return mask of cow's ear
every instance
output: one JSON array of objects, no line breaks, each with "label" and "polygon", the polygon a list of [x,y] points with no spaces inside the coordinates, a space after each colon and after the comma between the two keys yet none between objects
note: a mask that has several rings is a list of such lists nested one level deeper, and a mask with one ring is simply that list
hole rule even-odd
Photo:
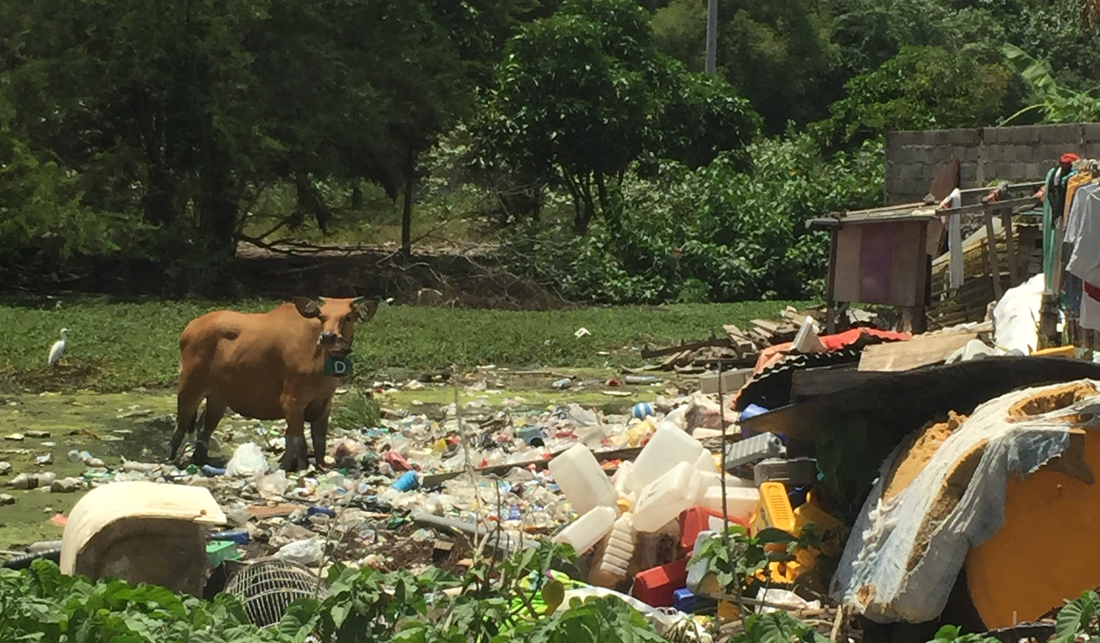
[{"label": "cow's ear", "polygon": [[294,303],[298,311],[303,317],[310,318],[317,318],[320,314],[320,307],[316,301],[310,298],[304,297],[294,297]]},{"label": "cow's ear", "polygon": [[354,310],[358,321],[369,321],[376,313],[378,306],[378,301],[374,300],[369,300],[364,297],[360,297],[355,299],[352,304]]}]

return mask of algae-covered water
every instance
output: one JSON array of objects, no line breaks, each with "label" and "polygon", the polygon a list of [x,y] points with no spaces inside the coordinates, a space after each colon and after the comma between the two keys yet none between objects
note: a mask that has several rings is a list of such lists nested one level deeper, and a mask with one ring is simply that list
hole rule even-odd
[{"label": "algae-covered water", "polygon": [[[26,491],[7,488],[8,482],[19,473],[54,472],[58,478],[81,476],[88,469],[82,461],[70,462],[70,451],[86,452],[113,469],[126,460],[161,463],[166,462],[168,444],[174,425],[175,397],[173,390],[138,390],[126,393],[108,394],[89,392],[0,395],[0,460],[12,463],[12,473],[0,478],[1,492],[14,496],[15,504],[0,507],[0,550],[41,540],[61,539],[63,528],[50,520],[58,514],[67,515],[84,492],[62,494],[40,489]],[[516,372],[492,370],[468,376],[459,388],[460,400],[464,407],[484,414],[506,408],[514,412],[532,412],[570,403],[602,410],[605,414],[620,413],[639,401],[652,401],[658,396],[688,390],[682,379],[658,373],[656,383],[634,386],[607,386],[610,376],[623,381],[623,376],[607,370],[573,370],[567,371]],[[430,382],[409,387],[406,380],[399,387],[379,386],[375,394],[385,409],[441,417],[443,407],[454,402],[454,386]],[[221,422],[212,443],[213,455],[230,456],[236,444],[258,439],[257,422],[228,414]],[[570,388],[553,388],[553,383],[567,376],[573,378]],[[39,464],[37,459],[50,454],[52,462]],[[403,382],[394,376],[393,383]]]}]

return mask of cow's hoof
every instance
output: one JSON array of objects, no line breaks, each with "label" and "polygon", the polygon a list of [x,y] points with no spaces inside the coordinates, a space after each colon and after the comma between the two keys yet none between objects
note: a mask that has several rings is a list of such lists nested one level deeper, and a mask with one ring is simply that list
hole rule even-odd
[{"label": "cow's hoof", "polygon": [[197,466],[202,466],[209,463],[208,446],[201,443],[196,443],[191,456],[191,463]]},{"label": "cow's hoof", "polygon": [[287,438],[286,450],[280,464],[281,468],[289,472],[294,472],[308,467],[306,444],[303,436],[297,438]]}]

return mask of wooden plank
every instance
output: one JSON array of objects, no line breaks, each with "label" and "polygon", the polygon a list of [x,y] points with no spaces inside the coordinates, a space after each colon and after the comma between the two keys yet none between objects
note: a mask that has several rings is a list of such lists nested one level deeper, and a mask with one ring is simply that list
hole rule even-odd
[{"label": "wooden plank", "polygon": [[963,332],[917,337],[908,341],[887,343],[865,347],[857,370],[864,371],[889,372],[904,371],[940,362],[971,340],[977,338],[977,333]]},{"label": "wooden plank", "polygon": [[1000,282],[1000,272],[997,248],[997,238],[994,231],[993,225],[992,212],[986,208],[983,215],[985,227],[987,235],[987,245],[990,249],[988,253],[988,259],[993,286],[994,298],[999,300],[1003,293]]},{"label": "wooden plank", "polygon": [[258,518],[285,517],[290,515],[299,509],[307,509],[308,505],[290,503],[292,504],[279,504],[271,506],[266,505],[250,506],[245,510],[251,517]]},{"label": "wooden plank", "polygon": [[679,354],[685,351],[694,351],[702,348],[713,347],[730,347],[730,342],[729,338],[720,338],[712,337],[708,339],[689,343],[681,342],[681,345],[658,349],[652,349],[647,346],[641,351],[641,357],[648,358]]},{"label": "wooden plank", "polygon": [[881,377],[882,373],[874,371],[862,372],[849,365],[796,370],[792,375],[791,395],[793,401],[799,401],[811,397],[830,394],[859,384],[875,377]]}]

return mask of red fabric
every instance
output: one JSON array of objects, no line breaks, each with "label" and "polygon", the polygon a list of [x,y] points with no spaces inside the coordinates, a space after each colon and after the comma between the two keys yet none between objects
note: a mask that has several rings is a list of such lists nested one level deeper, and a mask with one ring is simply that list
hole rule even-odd
[{"label": "red fabric", "polygon": [[845,332],[827,336],[822,336],[820,339],[829,351],[836,351],[848,346],[857,342],[863,334],[866,334],[884,339],[903,341],[911,339],[912,335],[909,333],[899,333],[879,330],[872,328],[855,328]]},{"label": "red fabric", "polygon": [[1060,164],[1066,166],[1070,165],[1075,162],[1081,158],[1075,153],[1070,152],[1063,154],[1060,158]]},{"label": "red fabric", "polygon": [[1092,284],[1085,282],[1084,285],[1084,290],[1086,294],[1090,296],[1093,300],[1100,301],[1100,288]]}]

